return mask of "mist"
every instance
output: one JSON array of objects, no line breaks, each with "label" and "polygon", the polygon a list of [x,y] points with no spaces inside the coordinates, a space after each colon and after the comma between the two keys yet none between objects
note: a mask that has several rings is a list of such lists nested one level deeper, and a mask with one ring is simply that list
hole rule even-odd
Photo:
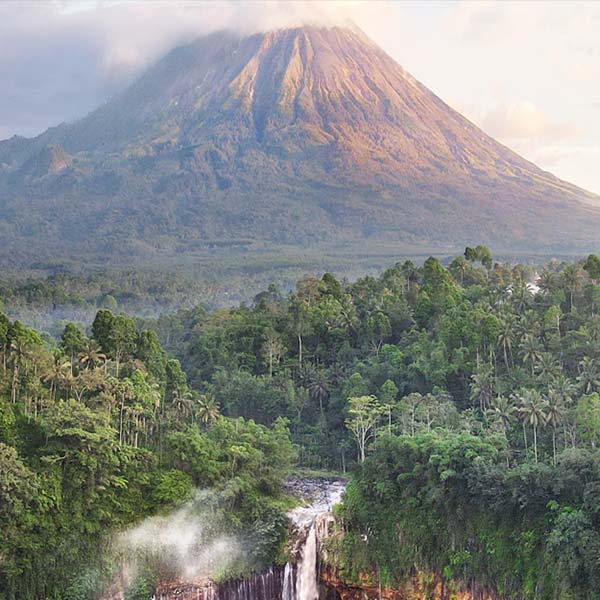
[{"label": "mist", "polygon": [[217,493],[202,490],[197,491],[193,499],[170,514],[148,518],[136,526],[121,533],[116,540],[116,548],[123,564],[124,586],[130,585],[148,569],[162,579],[194,581],[218,580],[224,576],[242,572],[249,564],[251,555],[247,543],[229,532],[218,505],[222,503]]}]

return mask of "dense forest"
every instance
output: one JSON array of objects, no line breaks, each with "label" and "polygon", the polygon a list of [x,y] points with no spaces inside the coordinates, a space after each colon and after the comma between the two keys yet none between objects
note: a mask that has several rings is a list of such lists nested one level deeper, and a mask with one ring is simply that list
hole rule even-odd
[{"label": "dense forest", "polygon": [[[168,510],[192,497],[194,488],[211,488],[227,506],[220,518],[228,532],[261,542],[254,544],[256,565],[271,562],[279,554],[286,530],[285,511],[287,505],[280,483],[288,470],[293,451],[285,421],[277,419],[270,428],[243,419],[221,417],[218,405],[211,397],[192,393],[177,360],[168,358],[152,331],[137,330],[131,318],[100,310],[87,337],[73,324],[66,326],[58,343],[16,322],[0,316],[0,345],[2,349],[0,418],[0,597],[4,600],[44,599],[69,600],[91,598],[110,582],[117,566],[110,533],[149,515]],[[130,598],[148,598],[156,572],[131,587]]]},{"label": "dense forest", "polygon": [[10,269],[3,265],[0,275],[0,311],[39,330],[47,331],[58,338],[67,321],[75,322],[84,328],[92,322],[96,312],[103,308],[119,313],[148,317],[171,313],[179,309],[201,305],[209,311],[250,302],[275,279],[285,291],[293,290],[298,280],[313,274],[332,270],[348,278],[383,270],[397,255],[397,248],[388,243],[372,244],[375,256],[347,257],[347,247],[299,249],[291,247],[261,251],[257,254],[217,247],[212,250],[173,264],[155,260],[134,267],[116,264],[106,265],[105,257],[101,256],[98,265],[87,266],[73,261],[52,260],[36,263],[27,268]]},{"label": "dense forest", "polygon": [[259,561],[277,560],[285,533],[283,477],[298,468],[352,473],[340,515],[342,535],[333,552],[342,575],[350,581],[369,575],[381,584],[398,585],[414,572],[434,574],[450,582],[480,585],[510,598],[598,599],[600,580],[600,260],[594,254],[579,262],[553,262],[538,268],[496,263],[487,248],[478,245],[445,265],[431,257],[418,267],[409,260],[351,283],[328,275],[300,280],[293,293],[283,294],[275,285],[258,294],[251,304],[211,311],[198,307],[153,318],[133,318],[102,308],[86,331],[67,323],[58,341],[4,318],[0,325],[2,400],[0,404],[0,526],[6,533],[0,543],[0,598],[87,598],[97,578],[110,578],[110,552],[100,552],[96,570],[80,569],[85,550],[110,545],[105,533],[183,502],[195,487],[211,487],[234,498],[226,516],[231,530],[259,529],[265,541]]}]

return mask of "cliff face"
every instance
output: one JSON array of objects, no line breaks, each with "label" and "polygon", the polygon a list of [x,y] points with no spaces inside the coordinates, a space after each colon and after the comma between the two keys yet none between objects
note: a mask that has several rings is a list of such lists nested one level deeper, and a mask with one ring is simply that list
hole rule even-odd
[{"label": "cliff face", "polygon": [[[400,585],[393,587],[379,586],[377,580],[377,573],[365,573],[359,581],[350,583],[338,569],[335,548],[339,548],[344,534],[343,529],[336,525],[335,519],[331,517],[323,523],[320,533],[319,560],[320,600],[507,600],[494,590],[474,582],[469,585],[447,579],[435,573],[415,572]],[[299,597],[297,600],[306,600]]]},{"label": "cliff face", "polygon": [[[192,581],[175,581],[171,580],[161,581],[156,588],[152,600],[282,600],[285,570],[282,566],[272,566],[264,571],[250,575],[243,579],[236,579],[218,584],[208,579],[199,579]],[[124,586],[120,584],[107,591],[99,600],[125,600]]]},{"label": "cliff face", "polygon": [[[351,585],[341,579],[337,570],[332,566],[323,564],[320,569],[319,584],[319,600],[506,600],[493,591],[473,584],[469,589],[452,582],[445,582],[442,578],[434,576],[416,575],[403,585],[396,588],[381,587],[366,582],[356,585]],[[284,588],[285,572],[283,567],[273,567],[262,573],[256,574],[244,580],[234,581],[219,585],[215,585],[209,582],[162,582],[156,589],[155,600],[286,600]],[[124,596],[121,592],[104,595],[103,600],[123,600]],[[301,597],[296,600],[306,600]]]},{"label": "cliff face", "polygon": [[473,585],[469,588],[454,582],[448,582],[439,576],[422,574],[416,574],[398,588],[381,587],[366,582],[356,585],[350,585],[341,579],[337,570],[329,565],[324,565],[321,572],[322,591],[321,600],[505,600],[494,591],[478,585]]},{"label": "cliff face", "polygon": [[208,581],[192,583],[188,582],[162,582],[157,588],[154,595],[154,600],[282,600],[285,572],[283,566],[273,566],[262,572],[251,575],[244,579],[230,581],[219,584]]}]

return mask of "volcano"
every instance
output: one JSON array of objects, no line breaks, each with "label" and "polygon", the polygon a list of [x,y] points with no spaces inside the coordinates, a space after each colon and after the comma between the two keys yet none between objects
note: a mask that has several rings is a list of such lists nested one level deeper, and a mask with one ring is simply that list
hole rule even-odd
[{"label": "volcano", "polygon": [[594,249],[600,220],[600,198],[549,174],[492,139],[415,79],[357,28],[297,27],[244,36],[231,32],[218,32],[171,51],[129,87],[81,120],[49,129],[34,139],[15,137],[0,143],[0,232],[4,240],[0,259],[6,263],[25,263],[45,257],[80,256],[85,261],[101,254],[104,260],[127,262],[213,250],[249,251],[281,247],[305,248],[326,245],[348,255],[355,251],[368,252],[371,243],[384,243],[393,248],[461,249],[465,244],[484,243],[499,251],[543,253],[582,252]]}]

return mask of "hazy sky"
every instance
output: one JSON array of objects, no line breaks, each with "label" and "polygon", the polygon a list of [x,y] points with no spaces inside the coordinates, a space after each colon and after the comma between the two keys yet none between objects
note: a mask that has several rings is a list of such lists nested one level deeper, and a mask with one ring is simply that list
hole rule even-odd
[{"label": "hazy sky", "polygon": [[600,194],[600,2],[451,2],[331,1],[327,2],[233,1],[204,2],[187,0],[103,1],[94,0],[17,2],[5,0],[0,1],[0,139],[16,134],[32,136],[48,127],[84,115],[130,81],[168,49],[211,30],[228,27],[251,31],[303,23],[342,24],[351,19],[424,84],[489,133],[547,170]]}]

